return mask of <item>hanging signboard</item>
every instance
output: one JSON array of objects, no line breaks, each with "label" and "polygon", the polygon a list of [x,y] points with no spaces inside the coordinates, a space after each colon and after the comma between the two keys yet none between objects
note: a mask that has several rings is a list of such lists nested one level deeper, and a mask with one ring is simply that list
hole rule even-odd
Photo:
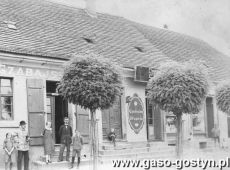
[{"label": "hanging signboard", "polygon": [[134,130],[134,131],[137,135],[143,127],[144,123],[144,108],[141,98],[136,94],[135,93],[133,97],[131,97],[128,107],[128,110],[129,124],[132,130]]},{"label": "hanging signboard", "polygon": [[139,66],[135,66],[135,75],[134,80],[138,82],[148,82],[149,78],[153,77],[154,75],[154,71],[157,69],[147,67]]}]

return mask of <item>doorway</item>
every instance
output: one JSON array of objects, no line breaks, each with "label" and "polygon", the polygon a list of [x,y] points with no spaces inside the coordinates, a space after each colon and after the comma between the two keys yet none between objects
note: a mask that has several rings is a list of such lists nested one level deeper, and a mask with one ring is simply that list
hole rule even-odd
[{"label": "doorway", "polygon": [[68,117],[68,102],[61,97],[57,92],[56,94],[57,83],[59,82],[51,81],[47,81],[46,84],[46,92],[47,94],[46,99],[47,117],[47,121],[50,121],[52,124],[52,128],[54,132],[54,138],[55,144],[60,144],[60,137],[58,132],[60,127],[64,122],[63,121],[64,117]]},{"label": "doorway", "polygon": [[146,115],[147,123],[147,137],[149,141],[155,141],[155,140],[159,141],[163,139],[163,126],[162,119],[163,117],[161,112],[159,108],[155,105],[153,105],[153,104],[150,100],[146,99],[147,117]]},{"label": "doorway", "polygon": [[206,111],[207,117],[206,115],[207,119],[207,133],[208,137],[210,137],[211,139],[212,135],[212,129],[214,126],[214,113],[213,102],[213,98],[211,97],[207,97],[206,100]]},{"label": "doorway", "polygon": [[122,131],[121,114],[121,97],[117,97],[115,102],[114,102],[113,106],[108,109],[104,110],[102,110],[102,120],[103,138],[104,140],[108,139],[108,135],[112,127],[115,131],[117,140],[118,139],[122,139]]}]

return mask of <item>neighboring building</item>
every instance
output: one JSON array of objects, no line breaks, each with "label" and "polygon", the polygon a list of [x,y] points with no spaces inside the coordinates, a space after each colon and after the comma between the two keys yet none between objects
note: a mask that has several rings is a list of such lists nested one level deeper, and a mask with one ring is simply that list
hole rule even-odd
[{"label": "neighboring building", "polygon": [[[202,109],[199,114],[193,115],[184,115],[184,138],[185,140],[189,138],[191,133],[196,136],[201,136],[212,137],[211,129],[213,128],[215,124],[219,125],[221,130],[221,141],[224,137],[229,143],[230,139],[230,118],[224,113],[217,109],[215,96],[215,87],[220,81],[226,80],[230,78],[230,57],[225,55],[213,48],[205,42],[195,38],[163,29],[159,29],[152,27],[141,25],[136,23],[135,26],[153,45],[167,56],[176,61],[185,61],[189,59],[202,61],[208,69],[211,82],[211,86],[205,103]],[[169,114],[169,120],[171,117]]]},{"label": "neighboring building", "polygon": [[[0,108],[0,143],[2,143],[6,132],[12,132],[16,131],[21,120],[28,122],[28,128],[31,138],[31,158],[36,159],[43,153],[41,133],[47,120],[52,122],[55,133],[55,143],[59,144],[60,140],[57,133],[65,115],[69,117],[72,127],[81,131],[86,143],[89,139],[89,112],[63,100],[56,90],[56,86],[62,74],[64,64],[76,53],[89,50],[98,53],[123,65],[124,81],[124,93],[115,103],[113,107],[107,110],[97,111],[99,143],[103,143],[110,129],[115,128],[119,139],[127,142],[144,141],[167,141],[169,137],[174,135],[173,124],[169,124],[174,116],[161,111],[146,99],[146,82],[135,79],[135,66],[156,67],[163,61],[174,60],[202,59],[212,71],[213,82],[216,83],[221,80],[226,79],[230,76],[230,59],[203,42],[187,36],[166,30],[146,26],[131,22],[123,18],[104,14],[97,14],[96,18],[90,17],[84,10],[56,4],[43,0],[0,0],[0,7],[0,90],[1,103]],[[220,115],[216,108],[214,94],[211,89],[203,111],[193,118],[189,116],[184,116],[184,135],[188,134],[193,127],[194,132],[210,138],[210,130],[215,122],[224,121],[224,113]],[[224,129],[229,127],[227,121],[222,123]],[[228,135],[223,132],[222,136]]]}]

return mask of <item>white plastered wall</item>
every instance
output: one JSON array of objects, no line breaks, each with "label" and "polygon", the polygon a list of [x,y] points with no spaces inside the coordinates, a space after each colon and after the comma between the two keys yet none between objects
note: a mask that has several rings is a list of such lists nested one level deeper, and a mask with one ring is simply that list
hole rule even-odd
[{"label": "white plastered wall", "polygon": [[132,78],[126,78],[124,84],[125,82],[125,97],[129,96],[131,97],[136,93],[141,99],[143,104],[144,110],[144,124],[142,128],[138,134],[135,133],[131,128],[128,121],[129,121],[128,118],[129,114],[128,113],[128,105],[126,102],[125,106],[126,122],[127,128],[126,126],[127,134],[127,141],[130,142],[147,141],[146,121],[146,114],[145,97],[145,88],[146,84],[142,83],[140,83],[134,82]]},{"label": "white plastered wall", "polygon": [[[5,134],[9,132],[14,133],[18,130],[19,124],[20,121],[23,120],[27,122],[28,122],[27,105],[27,99],[26,82],[26,78],[21,76],[15,76],[17,77],[12,77],[13,79],[13,114],[14,120],[6,121],[1,121],[0,126],[1,131],[0,136],[0,148],[2,148],[4,139],[5,139]],[[3,164],[3,156],[4,152],[1,152],[0,155],[0,164]]]}]

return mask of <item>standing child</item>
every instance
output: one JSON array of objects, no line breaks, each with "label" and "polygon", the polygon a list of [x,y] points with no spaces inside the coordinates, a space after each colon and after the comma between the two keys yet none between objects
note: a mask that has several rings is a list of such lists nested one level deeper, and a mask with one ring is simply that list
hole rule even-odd
[{"label": "standing child", "polygon": [[73,168],[74,164],[74,162],[76,154],[77,154],[78,160],[77,164],[77,168],[79,167],[80,163],[81,152],[83,145],[83,139],[79,131],[78,132],[76,129],[75,134],[73,138],[73,147],[72,156],[71,167],[69,168]]},{"label": "standing child", "polygon": [[113,128],[111,128],[111,130],[109,134],[108,133],[108,138],[114,145],[115,148],[116,144],[116,138],[115,129]]},{"label": "standing child", "polygon": [[225,138],[223,138],[222,141],[222,147],[223,149],[227,149],[228,147],[227,142]]},{"label": "standing child", "polygon": [[211,131],[214,139],[215,145],[216,148],[216,144],[217,142],[219,147],[220,145],[220,131],[217,125],[218,124],[214,124],[214,126]]},{"label": "standing child", "polygon": [[46,158],[46,163],[48,163],[46,164],[51,163],[51,155],[54,150],[54,146],[53,135],[51,126],[51,122],[46,122],[45,130],[43,132],[44,149],[44,153]]},{"label": "standing child", "polygon": [[6,139],[5,139],[3,144],[3,148],[5,151],[5,170],[12,170],[13,162],[12,163],[13,156],[13,152],[15,148],[14,145],[14,143],[11,133],[7,133],[6,135]]}]

